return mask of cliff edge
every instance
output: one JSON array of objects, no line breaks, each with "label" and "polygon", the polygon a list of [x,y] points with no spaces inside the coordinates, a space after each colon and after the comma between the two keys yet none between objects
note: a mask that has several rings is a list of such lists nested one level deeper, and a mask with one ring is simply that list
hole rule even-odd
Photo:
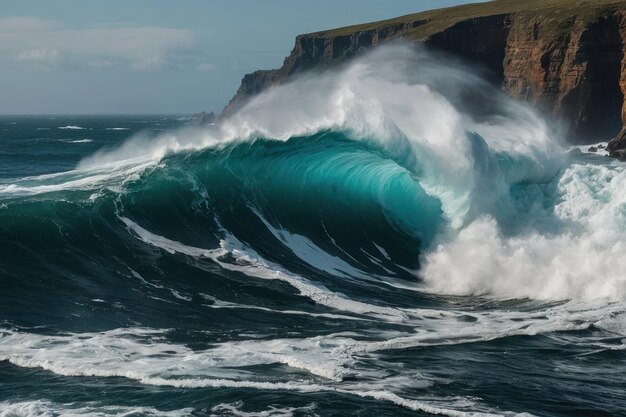
[{"label": "cliff edge", "polygon": [[244,77],[236,94],[224,110],[223,116],[231,114],[252,96],[273,85],[280,84],[307,70],[329,68],[346,61],[368,49],[392,40],[399,39],[452,53],[487,69],[494,83],[499,84],[510,95],[527,101],[537,108],[554,116],[566,126],[570,143],[585,143],[608,139],[621,132],[611,144],[612,153],[626,147],[626,53],[626,0],[498,0],[485,3],[471,4],[408,15],[393,19],[297,36],[294,48],[279,69],[257,71]]}]

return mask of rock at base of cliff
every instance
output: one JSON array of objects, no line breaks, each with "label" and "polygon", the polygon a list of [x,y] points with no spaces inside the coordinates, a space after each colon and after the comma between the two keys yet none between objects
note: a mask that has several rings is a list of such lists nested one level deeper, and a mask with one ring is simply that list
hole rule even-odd
[{"label": "rock at base of cliff", "polygon": [[623,128],[617,136],[610,141],[607,147],[610,156],[618,159],[622,161],[626,161],[626,128]]},{"label": "rock at base of cliff", "polygon": [[214,124],[216,120],[216,117],[213,111],[208,113],[203,111],[203,112],[192,115],[190,122],[191,124],[198,125],[205,125]]}]

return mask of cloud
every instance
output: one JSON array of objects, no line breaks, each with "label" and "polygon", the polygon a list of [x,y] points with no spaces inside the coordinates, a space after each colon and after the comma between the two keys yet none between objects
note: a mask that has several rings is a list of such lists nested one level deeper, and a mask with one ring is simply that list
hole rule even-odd
[{"label": "cloud", "polygon": [[193,32],[189,30],[151,26],[115,27],[104,27],[81,29],[66,29],[58,22],[32,17],[0,17],[0,54],[7,56],[11,56],[20,61],[31,61],[49,64],[53,63],[60,64],[67,62],[94,67],[112,66],[115,62],[121,62],[138,71],[158,69],[168,64],[168,56],[178,50],[190,47],[193,42]]},{"label": "cloud", "polygon": [[216,70],[216,66],[213,64],[208,62],[204,62],[197,65],[196,68],[197,71],[205,72],[212,71]]},{"label": "cloud", "polygon": [[167,59],[163,56],[158,54],[144,54],[144,55],[136,57],[131,65],[132,68],[138,71],[153,70],[160,68],[168,63]]},{"label": "cloud", "polygon": [[32,49],[20,51],[17,57],[17,60],[26,61],[34,61],[53,62],[59,60],[59,53],[57,49]]}]

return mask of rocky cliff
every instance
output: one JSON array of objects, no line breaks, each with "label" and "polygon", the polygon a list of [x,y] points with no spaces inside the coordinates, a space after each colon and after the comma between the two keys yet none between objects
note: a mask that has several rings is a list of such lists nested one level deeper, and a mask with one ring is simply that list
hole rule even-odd
[{"label": "rocky cliff", "polygon": [[[298,36],[292,51],[280,69],[256,72],[245,76],[237,93],[223,112],[230,115],[253,95],[271,86],[285,82],[295,75],[314,68],[323,69],[339,64],[371,48],[394,39],[401,39],[458,55],[487,69],[493,81],[511,95],[525,100],[562,121],[569,130],[569,140],[573,143],[590,142],[613,137],[626,125],[626,105],[624,101],[626,90],[626,0],[497,0],[491,2],[454,7],[409,15],[389,20]],[[613,141],[612,151],[626,147],[626,128],[621,133],[622,142]]]}]

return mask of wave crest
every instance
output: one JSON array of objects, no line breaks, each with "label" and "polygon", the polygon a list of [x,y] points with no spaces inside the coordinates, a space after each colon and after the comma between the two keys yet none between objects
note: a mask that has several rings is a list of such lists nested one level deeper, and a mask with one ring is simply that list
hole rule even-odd
[{"label": "wave crest", "polygon": [[[0,185],[0,193],[12,196],[104,187],[129,195],[149,184],[170,183],[173,176],[178,178],[172,187],[188,187],[195,195],[193,205],[224,200],[262,213],[276,228],[306,237],[318,247],[340,249],[351,262],[363,263],[358,242],[367,240],[373,251],[409,236],[409,242],[422,250],[425,266],[420,275],[432,292],[552,299],[626,297],[623,280],[614,271],[622,270],[618,254],[622,249],[622,199],[617,191],[624,169],[568,160],[553,127],[527,106],[510,99],[462,65],[419,49],[393,45],[379,49],[339,69],[302,77],[258,95],[233,116],[214,127],[174,131],[152,138],[136,136],[117,149],[101,151],[86,159],[70,174]],[[349,247],[333,244],[340,234]],[[416,257],[417,250],[403,252]],[[143,217],[151,210],[141,209]]]}]

